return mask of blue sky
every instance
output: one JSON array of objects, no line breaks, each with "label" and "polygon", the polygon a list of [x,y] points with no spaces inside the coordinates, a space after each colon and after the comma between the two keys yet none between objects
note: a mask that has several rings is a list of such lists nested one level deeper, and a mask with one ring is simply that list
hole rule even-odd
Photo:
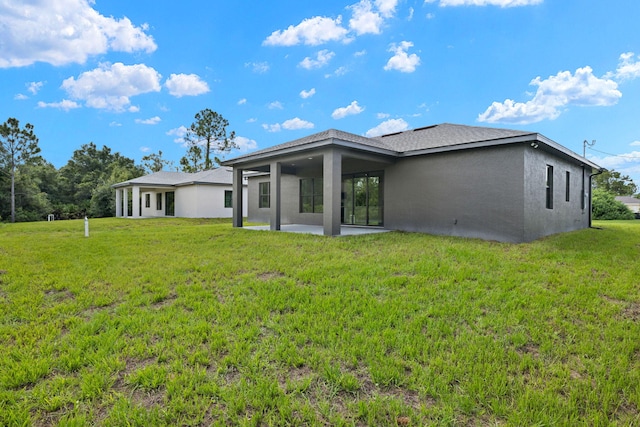
[{"label": "blue sky", "polygon": [[226,158],[333,128],[363,135],[376,135],[445,122],[536,131],[580,154],[585,140],[597,140],[586,156],[602,166],[629,174],[640,185],[640,1],[631,0],[327,0],[320,2],[281,1],[259,2],[246,0],[161,2],[146,0],[0,0],[0,121],[13,117],[34,124],[44,158],[61,168],[81,145],[90,142],[107,147],[139,162],[144,155],[161,150],[164,157],[177,163],[185,152],[181,138],[197,112],[207,107],[227,117],[241,147]]}]

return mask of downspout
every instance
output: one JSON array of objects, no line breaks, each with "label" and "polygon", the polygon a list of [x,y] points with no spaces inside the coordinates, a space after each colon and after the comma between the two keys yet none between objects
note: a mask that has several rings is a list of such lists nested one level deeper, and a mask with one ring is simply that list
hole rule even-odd
[{"label": "downspout", "polygon": [[593,191],[592,184],[592,178],[605,172],[607,170],[604,168],[600,168],[597,173],[593,173],[589,175],[589,220],[589,228],[593,228],[592,225],[592,189]]}]

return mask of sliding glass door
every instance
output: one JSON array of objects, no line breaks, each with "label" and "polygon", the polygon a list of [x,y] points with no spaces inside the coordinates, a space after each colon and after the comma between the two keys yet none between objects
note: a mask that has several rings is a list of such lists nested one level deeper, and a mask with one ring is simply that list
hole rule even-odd
[{"label": "sliding glass door", "polygon": [[379,226],[383,225],[383,172],[374,172],[343,176],[342,187],[343,185],[342,198],[342,223],[353,225],[366,225]]}]

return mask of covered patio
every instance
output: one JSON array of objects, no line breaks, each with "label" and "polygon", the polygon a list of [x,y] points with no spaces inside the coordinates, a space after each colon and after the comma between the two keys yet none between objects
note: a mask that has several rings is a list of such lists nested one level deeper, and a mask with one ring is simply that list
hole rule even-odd
[{"label": "covered patio", "polygon": [[[257,211],[268,212],[268,217],[252,217],[259,222],[267,220],[270,224],[259,229],[329,235],[360,234],[383,231],[383,207],[382,186],[383,172],[386,166],[395,162],[395,153],[375,140],[331,129],[296,141],[242,156],[222,163],[233,168],[233,227],[243,227],[243,218],[241,214],[242,201],[237,198],[237,189],[245,173],[262,174],[261,188],[260,201],[249,210],[250,214]],[[375,189],[375,195],[360,194],[362,201],[356,206],[355,200],[357,195],[345,188],[345,180],[351,180],[351,187],[358,189],[358,185],[370,182]],[[302,183],[291,186],[292,180],[306,180],[313,186],[308,201],[301,194]],[[309,210],[302,206],[307,202],[313,207]],[[285,185],[289,185],[286,192],[282,190]]]}]

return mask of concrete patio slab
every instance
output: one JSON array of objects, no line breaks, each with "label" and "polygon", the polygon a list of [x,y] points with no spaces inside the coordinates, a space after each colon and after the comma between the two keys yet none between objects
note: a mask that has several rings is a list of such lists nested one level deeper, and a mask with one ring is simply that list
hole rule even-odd
[{"label": "concrete patio slab", "polygon": [[[286,224],[281,226],[281,232],[299,233],[304,234],[323,235],[323,226],[296,224]],[[392,231],[378,227],[368,227],[348,226],[342,225],[340,230],[341,232],[340,236],[359,235],[372,234]],[[262,225],[260,226],[246,226],[242,228],[250,230],[255,230],[270,231],[270,225]]]}]

